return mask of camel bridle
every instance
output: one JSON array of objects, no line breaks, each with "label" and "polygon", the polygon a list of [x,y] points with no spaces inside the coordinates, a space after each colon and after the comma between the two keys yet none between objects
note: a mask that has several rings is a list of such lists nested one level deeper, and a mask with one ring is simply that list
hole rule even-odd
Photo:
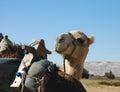
[{"label": "camel bridle", "polygon": [[70,54],[64,57],[63,63],[64,67],[64,72],[66,72],[65,63],[65,59],[70,59],[76,48],[76,45],[78,42],[73,35],[69,32],[68,31],[68,35],[72,38],[72,43],[74,46]]}]

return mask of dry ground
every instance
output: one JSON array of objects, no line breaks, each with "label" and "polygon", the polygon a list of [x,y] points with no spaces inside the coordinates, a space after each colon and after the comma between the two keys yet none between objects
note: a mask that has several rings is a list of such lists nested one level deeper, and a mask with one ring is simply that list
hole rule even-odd
[{"label": "dry ground", "polygon": [[[87,91],[88,92],[120,92],[120,86],[114,86],[100,85],[99,82],[102,81],[104,80],[96,80],[86,79],[82,79],[81,81],[83,84]],[[120,81],[120,80],[119,79],[119,81]]]},{"label": "dry ground", "polygon": [[112,86],[108,87],[107,86],[105,87],[85,87],[87,91],[88,92],[120,92],[120,87],[110,87]]}]

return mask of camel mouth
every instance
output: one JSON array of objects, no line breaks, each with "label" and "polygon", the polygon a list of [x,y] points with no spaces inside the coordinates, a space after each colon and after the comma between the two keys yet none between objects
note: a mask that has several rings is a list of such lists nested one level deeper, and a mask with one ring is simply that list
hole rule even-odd
[{"label": "camel mouth", "polygon": [[64,53],[69,47],[69,46],[68,44],[65,48],[61,49],[60,49],[56,47],[55,51],[60,54]]},{"label": "camel mouth", "polygon": [[63,51],[54,50],[58,53],[62,53]]},{"label": "camel mouth", "polygon": [[59,50],[59,48],[57,48],[54,50],[58,53],[60,53],[64,52],[63,48],[62,50]]}]

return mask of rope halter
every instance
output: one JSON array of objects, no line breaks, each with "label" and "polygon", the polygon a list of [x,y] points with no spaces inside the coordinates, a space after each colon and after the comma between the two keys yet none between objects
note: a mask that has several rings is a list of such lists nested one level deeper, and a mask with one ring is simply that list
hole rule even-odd
[{"label": "rope halter", "polygon": [[76,48],[76,45],[78,42],[73,35],[69,32],[68,31],[68,35],[72,38],[72,43],[74,46],[70,54],[64,57],[63,63],[64,67],[64,72],[66,72],[65,63],[65,59],[71,58],[71,57],[74,52]]}]

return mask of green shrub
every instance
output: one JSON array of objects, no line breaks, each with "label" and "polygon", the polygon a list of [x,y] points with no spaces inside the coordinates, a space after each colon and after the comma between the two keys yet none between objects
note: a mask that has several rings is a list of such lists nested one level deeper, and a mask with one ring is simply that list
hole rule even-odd
[{"label": "green shrub", "polygon": [[113,86],[120,86],[120,82],[115,82],[107,81],[103,81],[98,83],[102,85]]},{"label": "green shrub", "polygon": [[88,79],[89,78],[89,74],[88,70],[84,69],[83,68],[82,78],[84,78]]},{"label": "green shrub", "polygon": [[110,72],[106,72],[104,76],[108,78],[109,79],[115,79],[115,76],[112,72],[111,70]]}]

